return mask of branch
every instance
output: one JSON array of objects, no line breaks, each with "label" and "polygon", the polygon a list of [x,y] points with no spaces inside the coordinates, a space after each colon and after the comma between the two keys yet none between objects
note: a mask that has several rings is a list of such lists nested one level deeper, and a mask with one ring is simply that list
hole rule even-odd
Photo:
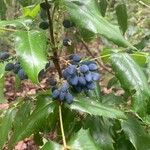
[{"label": "branch", "polygon": [[[53,21],[51,17],[49,8],[47,7],[46,9],[48,17],[49,25],[49,31],[51,43],[53,44],[52,50],[53,52],[53,62],[55,66],[56,70],[57,69],[59,76],[60,79],[62,76],[61,68],[60,67],[59,60],[57,52],[57,48],[55,46],[55,42],[53,30]],[[48,5],[48,0],[45,0],[46,5]]]}]

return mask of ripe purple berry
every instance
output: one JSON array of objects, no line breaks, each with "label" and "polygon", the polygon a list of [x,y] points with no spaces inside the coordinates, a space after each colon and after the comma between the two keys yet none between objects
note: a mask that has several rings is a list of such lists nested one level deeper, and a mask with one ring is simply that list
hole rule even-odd
[{"label": "ripe purple berry", "polygon": [[89,71],[89,67],[86,65],[81,65],[80,67],[80,71],[81,73],[85,73]]}]

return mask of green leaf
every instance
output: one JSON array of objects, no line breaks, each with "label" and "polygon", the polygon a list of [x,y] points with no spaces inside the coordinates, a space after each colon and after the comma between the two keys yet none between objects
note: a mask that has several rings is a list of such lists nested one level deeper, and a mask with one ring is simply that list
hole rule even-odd
[{"label": "green leaf", "polygon": [[[119,53],[117,54],[112,54],[112,56],[110,57],[112,64],[113,69],[116,75],[116,76],[120,82],[122,87],[125,91],[129,92],[132,97],[132,103],[134,111],[139,113],[142,116],[146,114],[147,109],[147,104],[150,99],[150,94],[149,89],[148,82],[144,74],[141,69],[131,57],[131,56],[125,53]],[[134,95],[133,92],[133,91],[135,91]]]},{"label": "green leaf", "polygon": [[150,135],[148,135],[148,134],[145,130],[144,128],[138,120],[133,115],[129,114],[128,117],[129,118],[125,121],[122,121],[121,125],[124,132],[129,139],[132,144],[133,144],[136,149],[137,150],[150,150]]},{"label": "green leaf", "polygon": [[[128,46],[134,49],[135,49],[129,42],[125,40],[120,31],[118,27],[118,26],[113,25],[110,23],[104,18],[101,15],[98,8],[98,5],[95,0],[88,0],[84,1],[82,0],[74,1],[68,0],[64,0],[66,8],[72,19],[79,28],[84,28],[94,33],[99,36],[102,35],[108,39],[112,41],[119,46],[128,47]],[[80,17],[78,16],[82,16],[82,20]]]},{"label": "green leaf", "polygon": [[14,108],[12,108],[5,111],[7,112],[3,114],[5,115],[2,119],[2,121],[0,125],[0,149],[2,149],[2,148],[7,141],[8,136],[11,129],[14,118],[16,111]]},{"label": "green leaf", "polygon": [[12,27],[21,28],[25,28],[31,24],[32,24],[32,20],[28,18],[20,18],[22,19],[10,20],[4,21],[0,21],[0,27],[3,27],[10,26],[10,29],[12,25]]},{"label": "green leaf", "polygon": [[89,129],[90,133],[94,139],[94,140],[96,143],[97,144],[104,150],[114,150],[113,143],[114,143],[113,139],[111,135],[110,129],[112,125],[112,123],[108,120],[110,119],[107,119],[95,116],[87,116],[83,122],[84,123],[84,127],[85,129]]},{"label": "green leaf", "polygon": [[24,7],[23,9],[23,13],[24,17],[30,17],[35,18],[38,14],[40,10],[40,5],[38,5],[40,4],[36,5],[31,8],[31,6],[29,7]]},{"label": "green leaf", "polygon": [[71,109],[76,110],[87,113],[91,115],[95,115],[111,118],[121,119],[125,119],[126,118],[125,114],[121,111],[110,107],[104,105],[93,100],[90,99],[92,98],[84,97],[76,97],[75,96],[74,101],[70,106]]},{"label": "green leaf", "polygon": [[145,52],[133,52],[135,53],[131,54],[132,58],[141,66],[145,66],[145,65],[147,62],[149,54],[143,53]]},{"label": "green leaf", "polygon": [[59,150],[63,149],[63,146],[59,145],[59,144],[52,141],[50,141],[46,142],[46,144],[40,149],[43,150]]},{"label": "green leaf", "polygon": [[44,68],[45,68],[46,62],[47,64],[46,57],[46,38],[44,34],[42,32],[38,31],[31,31],[25,32],[21,31],[23,32],[17,32],[16,35],[16,51],[20,61],[21,65],[30,79],[35,83],[38,83],[38,75],[40,71]]},{"label": "green leaf", "polygon": [[21,125],[22,125],[23,121],[27,119],[29,117],[31,108],[31,102],[32,101],[28,100],[25,102],[21,101],[18,105],[22,105],[20,107],[18,106],[19,107],[18,110],[19,108],[18,113],[17,111],[14,121],[15,119],[14,126],[14,133],[16,129],[17,131],[18,129]]},{"label": "green leaf", "polygon": [[123,2],[122,4],[118,4],[116,7],[116,12],[118,23],[123,33],[124,34],[127,29],[128,24],[127,20],[128,18],[127,13],[126,6]]},{"label": "green leaf", "polygon": [[[42,107],[36,107],[35,109],[29,117],[22,121],[22,122],[21,126],[16,129],[15,130],[15,131],[11,137],[9,144],[9,148],[11,149],[17,142],[25,138],[30,136],[30,135],[38,132],[39,128],[43,126],[43,123],[46,117],[51,113],[52,113],[55,106],[55,103],[50,100],[49,99],[49,103],[45,103],[47,104],[40,106]],[[44,102],[44,97],[43,100]]]},{"label": "green leaf", "polygon": [[101,148],[96,146],[96,143],[95,145],[94,141],[91,136],[88,130],[85,130],[81,129],[80,131],[71,138],[67,145],[69,145],[70,149],[73,150],[101,150]]}]

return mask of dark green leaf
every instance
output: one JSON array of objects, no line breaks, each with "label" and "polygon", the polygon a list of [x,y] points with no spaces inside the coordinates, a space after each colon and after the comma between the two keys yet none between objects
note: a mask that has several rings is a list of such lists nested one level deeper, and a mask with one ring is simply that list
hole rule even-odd
[{"label": "dark green leaf", "polygon": [[78,97],[74,98],[74,102],[70,105],[70,108],[76,110],[87,113],[91,115],[96,115],[106,117],[120,119],[124,119],[126,118],[125,114],[121,111],[120,110],[114,109],[110,107],[108,107],[104,105],[93,100],[90,99],[92,98],[84,97],[79,97],[77,98]]},{"label": "dark green leaf", "polygon": [[20,61],[21,65],[30,79],[35,83],[38,83],[38,75],[40,71],[44,68],[47,62],[46,57],[46,38],[44,34],[42,32],[38,31],[31,31],[25,32],[21,31],[23,32],[17,32],[16,35],[16,51]]},{"label": "dark green leaf", "polygon": [[[141,115],[144,116],[147,110],[148,109],[146,109],[148,101],[150,100],[150,95],[148,83],[146,78],[144,74],[141,69],[132,58],[128,54],[124,53],[119,53],[117,54],[113,54],[110,59],[111,59],[113,69],[116,74],[116,76],[119,80],[121,84],[121,85],[124,89],[126,91],[130,93],[132,97],[132,101],[133,109]],[[134,95],[133,93],[134,90]]]},{"label": "dark green leaf", "polygon": [[143,126],[141,125],[140,121],[136,120],[138,119],[134,117],[136,116],[134,116],[130,114],[129,113],[128,118],[126,121],[122,121],[121,125],[123,130],[128,138],[129,138],[130,142],[133,144],[136,149],[137,150],[150,150],[150,135],[148,135],[148,134],[145,130]]},{"label": "dark green leaf", "polygon": [[116,7],[116,12],[118,23],[123,33],[125,33],[125,32],[127,29],[128,24],[127,19],[128,18],[127,14],[126,5],[124,4],[118,4]]},{"label": "dark green leaf", "polygon": [[20,102],[21,103],[17,105],[22,105],[17,109],[19,109],[18,112],[17,111],[14,121],[15,119],[14,126],[14,131],[18,129],[20,127],[21,127],[24,121],[25,120],[29,117],[31,108],[31,101],[27,100],[29,101],[24,102],[26,103]]},{"label": "dark green leaf", "polygon": [[[131,47],[134,49],[135,49],[129,42],[125,40],[123,36],[122,36],[118,27],[109,23],[106,19],[102,17],[98,9],[98,6],[95,0],[85,0],[87,1],[80,0],[76,1],[82,5],[78,5],[72,1],[68,0],[64,0],[66,8],[70,15],[72,19],[79,28],[84,28],[90,31],[99,36],[102,35],[112,41],[116,44],[125,47]],[[82,16],[82,19],[79,17]]]},{"label": "dark green leaf", "polygon": [[[53,112],[54,106],[55,108],[55,103],[50,100],[48,101],[50,102],[40,107],[36,108],[35,109],[29,117],[23,121],[21,126],[17,128],[13,134],[9,143],[9,147],[11,148],[19,141],[25,138],[25,137],[29,137],[32,134],[37,133],[40,127],[43,126],[43,122],[48,115]],[[43,99],[44,101],[44,98]]]},{"label": "dark green leaf", "polygon": [[113,93],[109,93],[111,94],[104,95],[102,98],[102,103],[106,105],[114,107],[114,106],[118,106],[122,104],[123,104],[124,100],[123,97],[114,95]]},{"label": "dark green leaf", "polygon": [[15,116],[16,110],[13,108],[6,110],[6,113],[3,114],[5,115],[2,119],[2,121],[0,125],[0,149],[2,149],[2,148],[7,141],[8,136],[12,126],[13,121]]},{"label": "dark green leaf", "polygon": [[114,150],[113,144],[113,140],[111,134],[110,129],[112,125],[112,122],[111,124],[109,120],[108,122],[108,119],[101,118],[101,117],[94,116],[90,117],[92,116],[87,116],[83,122],[84,124],[84,128],[89,129],[89,130],[91,134],[94,139],[95,142],[101,147],[102,147],[103,150]]},{"label": "dark green leaf", "polygon": [[88,130],[85,130],[81,129],[80,131],[71,138],[67,145],[70,145],[68,146],[72,149],[70,150],[101,150],[101,148],[96,146],[96,143],[95,145],[94,141],[91,136]]}]

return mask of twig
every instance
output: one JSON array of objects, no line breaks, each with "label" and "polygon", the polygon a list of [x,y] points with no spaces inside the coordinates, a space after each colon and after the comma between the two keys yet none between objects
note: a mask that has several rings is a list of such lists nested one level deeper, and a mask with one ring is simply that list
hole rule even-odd
[{"label": "twig", "polygon": [[[51,43],[53,44],[52,50],[53,52],[53,62],[58,72],[60,79],[62,76],[62,74],[60,66],[57,52],[57,48],[55,46],[55,42],[53,30],[53,21],[51,17],[49,8],[47,7],[46,11],[47,11],[48,18],[49,24],[49,31]],[[45,0],[46,5],[48,6],[48,0]]]},{"label": "twig", "polygon": [[[81,42],[86,49],[88,53],[93,57],[91,58],[95,58],[95,57],[91,51],[89,49],[85,42],[81,39],[80,38]],[[97,63],[104,69],[110,73],[114,75],[115,74],[111,71],[99,61],[97,60],[99,59],[96,59]]]}]

